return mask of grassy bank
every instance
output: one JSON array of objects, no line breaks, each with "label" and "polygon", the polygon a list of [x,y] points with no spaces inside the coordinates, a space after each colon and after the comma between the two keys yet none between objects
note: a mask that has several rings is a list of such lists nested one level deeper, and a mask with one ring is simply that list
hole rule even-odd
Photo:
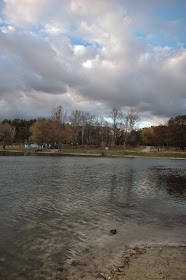
[{"label": "grassy bank", "polygon": [[[6,151],[24,152],[39,153],[56,153],[66,155],[83,155],[106,156],[110,157],[115,156],[127,156],[140,157],[171,158],[181,158],[185,159],[186,157],[186,152],[177,151],[171,150],[163,150],[159,151],[152,148],[149,152],[145,152],[143,151],[144,147],[139,147],[132,149],[114,149],[106,151],[103,149],[81,149],[83,148],[76,149],[78,148],[72,149],[61,149],[60,151],[56,150],[51,150],[49,149],[45,150],[32,148],[16,147],[6,147]],[[2,148],[1,146],[0,149]]]}]

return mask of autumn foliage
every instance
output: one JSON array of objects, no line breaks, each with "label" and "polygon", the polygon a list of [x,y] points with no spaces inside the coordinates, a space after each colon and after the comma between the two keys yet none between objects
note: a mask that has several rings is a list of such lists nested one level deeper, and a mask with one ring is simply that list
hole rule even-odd
[{"label": "autumn foliage", "polygon": [[72,144],[73,146],[82,145],[98,147],[107,147],[121,146],[124,148],[130,145],[145,145],[166,147],[171,146],[184,150],[186,143],[186,115],[178,116],[169,119],[169,121],[164,125],[154,126],[137,130],[138,113],[134,110],[130,110],[127,114],[123,115],[118,110],[114,109],[110,112],[111,123],[100,121],[95,115],[79,110],[72,111],[71,115],[69,117],[66,111],[60,106],[53,109],[51,118],[40,118],[36,120],[29,120],[29,121],[17,119],[12,121],[6,120],[0,123],[0,143],[6,145],[14,143],[20,143],[24,144],[30,141],[36,142],[41,145],[45,143],[57,144],[60,148],[64,144]]}]

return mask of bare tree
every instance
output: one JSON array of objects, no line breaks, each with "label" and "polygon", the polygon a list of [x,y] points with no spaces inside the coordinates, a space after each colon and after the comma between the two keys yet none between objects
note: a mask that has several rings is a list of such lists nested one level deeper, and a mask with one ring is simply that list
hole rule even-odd
[{"label": "bare tree", "polygon": [[109,116],[112,119],[113,123],[112,127],[113,133],[113,141],[112,141],[114,146],[115,146],[116,138],[117,131],[118,127],[117,128],[118,124],[121,124],[123,117],[123,113],[119,110],[115,108],[113,108]]},{"label": "bare tree", "polygon": [[84,144],[84,137],[85,127],[87,123],[88,114],[90,113],[83,112],[82,111],[80,120],[81,130],[81,137],[82,135],[81,140],[83,146]]},{"label": "bare tree", "polygon": [[10,132],[11,144],[15,138],[16,134],[16,129],[13,125],[12,128]]},{"label": "bare tree", "polygon": [[101,147],[103,147],[108,146],[113,136],[111,134],[112,127],[111,129],[109,122],[105,121],[101,123],[100,126],[100,143]]},{"label": "bare tree", "polygon": [[74,137],[75,139],[74,138],[75,143],[78,143],[78,138],[80,129],[81,121],[81,113],[83,113],[79,110],[74,110],[76,111],[73,111],[69,118],[71,125],[74,131]]},{"label": "bare tree", "polygon": [[84,145],[85,134],[85,130],[87,127],[87,135],[86,139],[88,144],[90,137],[90,127],[93,123],[95,118],[95,116],[90,114],[90,113],[78,110],[74,110],[76,111],[73,111],[70,117],[69,116],[70,121],[75,133],[75,141],[77,144],[78,140],[79,133],[81,133],[81,144]]},{"label": "bare tree", "polygon": [[51,119],[54,120],[60,121],[62,124],[66,123],[68,118],[67,116],[67,112],[61,105],[57,107],[52,109],[52,114]]},{"label": "bare tree", "polygon": [[136,129],[139,119],[138,113],[135,108],[131,108],[127,113],[126,117],[125,115],[123,126],[124,124],[124,147],[125,145],[125,148],[128,143],[132,131]]},{"label": "bare tree", "polygon": [[96,119],[95,115],[89,113],[85,113],[85,120],[84,135],[84,145],[86,141],[86,145],[89,145],[91,143],[91,139],[93,131],[95,128],[95,117]]}]

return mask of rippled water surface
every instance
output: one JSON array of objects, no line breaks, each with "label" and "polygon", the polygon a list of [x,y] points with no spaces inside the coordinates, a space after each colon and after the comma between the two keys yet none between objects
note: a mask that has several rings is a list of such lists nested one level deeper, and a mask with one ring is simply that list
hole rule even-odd
[{"label": "rippled water surface", "polygon": [[[153,159],[143,158],[109,158],[22,156],[0,156],[0,163],[0,279],[14,280],[19,279],[70,279],[96,279],[103,268],[111,266],[127,244],[152,243],[175,244],[186,244],[186,226],[186,161],[182,160]],[[111,235],[109,231],[115,228],[119,232],[115,235]]]}]

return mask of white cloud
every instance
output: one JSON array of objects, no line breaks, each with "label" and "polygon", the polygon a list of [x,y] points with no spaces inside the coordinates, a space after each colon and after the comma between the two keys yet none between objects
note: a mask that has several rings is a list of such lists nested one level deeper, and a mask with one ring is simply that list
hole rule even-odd
[{"label": "white cloud", "polygon": [[4,33],[6,33],[14,31],[15,29],[13,26],[9,25],[8,26],[4,26],[0,27],[0,30]]},{"label": "white cloud", "polygon": [[46,24],[44,30],[46,32],[52,35],[58,35],[63,32],[65,31],[57,24]]},{"label": "white cloud", "polygon": [[100,59],[99,55],[96,55],[95,59],[90,60],[90,59],[83,63],[83,65],[85,68],[89,68],[90,69],[96,67],[100,66],[99,65]]},{"label": "white cloud", "polygon": [[91,1],[91,4],[89,1],[85,0],[71,0],[71,9],[73,13],[80,15],[84,15],[86,16],[92,14],[90,15],[95,15],[103,12],[107,6],[108,1],[107,0]]},{"label": "white cloud", "polygon": [[18,0],[14,0],[8,1],[10,0],[4,0],[5,7],[4,12],[8,20],[13,23],[17,25],[21,25],[31,23],[33,23],[39,19],[41,12],[42,14],[42,9],[45,3],[45,0],[39,0],[41,1],[33,0],[22,0],[16,1]]},{"label": "white cloud", "polygon": [[86,47],[82,45],[75,45],[74,48],[74,54],[77,55],[81,55],[85,54],[86,51]]},{"label": "white cloud", "polygon": [[[170,33],[172,29],[176,30],[179,25],[175,22],[170,28],[164,21],[160,27],[149,19],[149,15],[143,13],[133,12],[129,13],[127,7],[137,5],[137,1],[126,1],[124,6],[121,1],[107,0],[92,1],[80,0],[55,0],[51,1],[47,0],[36,1],[26,0],[13,1],[4,0],[4,16],[6,23],[0,30],[0,93],[1,101],[9,105],[9,114],[15,115],[18,108],[15,101],[19,99],[19,114],[25,115],[23,107],[27,108],[27,115],[35,110],[43,113],[61,102],[63,106],[87,110],[96,111],[99,103],[108,110],[115,106],[124,108],[135,107],[141,114],[146,111],[146,116],[151,116],[151,120],[157,123],[159,119],[167,118],[173,115],[185,113],[186,63],[186,52],[182,44],[175,49],[166,44],[162,46],[159,42],[155,46],[148,44],[148,36],[153,36],[154,32],[158,30]],[[137,38],[134,34],[139,27],[146,28],[148,34]],[[2,108],[0,118],[8,117]]]}]

